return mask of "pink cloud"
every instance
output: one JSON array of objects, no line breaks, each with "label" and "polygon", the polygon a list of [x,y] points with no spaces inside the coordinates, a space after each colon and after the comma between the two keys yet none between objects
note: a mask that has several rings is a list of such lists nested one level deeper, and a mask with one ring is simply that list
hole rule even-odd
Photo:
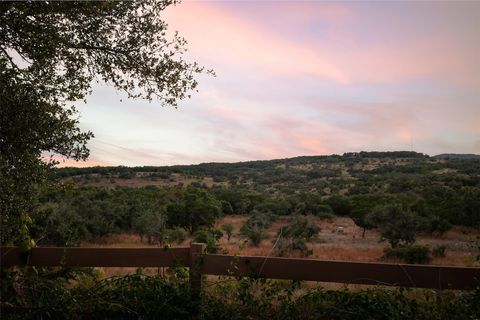
[{"label": "pink cloud", "polygon": [[246,65],[274,72],[293,75],[298,74],[308,74],[327,78],[339,83],[349,83],[349,75],[337,65],[333,61],[307,45],[288,39],[266,29],[258,28],[255,24],[216,6],[211,2],[186,2],[167,11],[167,21],[177,29],[189,42],[189,46],[195,54],[200,54],[214,61],[242,68]]},{"label": "pink cloud", "polygon": [[357,83],[366,82],[391,82],[415,79],[432,79],[452,81],[461,85],[480,87],[480,79],[478,75],[480,71],[480,61],[476,57],[480,56],[480,45],[477,49],[459,47],[455,40],[446,36],[440,39],[426,39],[377,45],[352,51],[341,61],[351,73],[352,82]]}]

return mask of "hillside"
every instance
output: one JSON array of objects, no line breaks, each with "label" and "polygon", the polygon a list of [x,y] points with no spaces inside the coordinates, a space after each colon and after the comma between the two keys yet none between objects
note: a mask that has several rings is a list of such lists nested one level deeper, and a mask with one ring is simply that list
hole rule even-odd
[{"label": "hillside", "polygon": [[323,196],[336,195],[377,194],[419,191],[425,187],[434,185],[465,186],[475,186],[479,184],[480,168],[480,161],[476,159],[430,157],[421,153],[401,152],[369,152],[347,153],[343,155],[319,156],[308,156],[273,160],[230,163],[205,163],[197,165],[152,167],[109,167],[67,168],[57,169],[54,177],[73,181],[79,186],[93,186],[113,188],[118,187],[172,186],[191,185],[211,187],[215,186],[232,187],[271,193],[288,195],[301,191],[309,191]]},{"label": "hillside", "polygon": [[[64,188],[43,191],[40,200],[44,205],[38,219],[43,224],[42,216],[53,217],[46,213],[54,211],[57,221],[52,222],[51,231],[56,233],[55,224],[65,224],[66,231],[75,224],[75,236],[79,241],[137,228],[156,219],[165,225],[165,216],[175,219],[183,211],[200,206],[196,210],[207,215],[218,210],[223,214],[251,215],[261,213],[279,216],[298,214],[321,217],[344,216],[352,218],[358,226],[367,227],[363,218],[377,207],[392,204],[398,205],[418,217],[419,228],[425,232],[444,232],[454,225],[480,228],[480,159],[440,159],[413,152],[360,152],[341,155],[301,157],[263,161],[254,161],[234,163],[208,163],[186,166],[150,167],[102,167],[57,169],[51,179],[63,181]],[[46,237],[44,241],[61,242],[65,235],[59,233],[55,236]],[[48,232],[48,225],[39,227],[39,237]],[[189,199],[203,199],[192,204]],[[80,225],[86,218],[88,223]]]}]

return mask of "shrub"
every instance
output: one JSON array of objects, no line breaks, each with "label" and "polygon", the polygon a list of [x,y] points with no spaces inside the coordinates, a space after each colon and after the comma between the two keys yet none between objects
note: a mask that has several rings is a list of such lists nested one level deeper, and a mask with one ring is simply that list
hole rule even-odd
[{"label": "shrub", "polygon": [[330,205],[318,205],[316,208],[315,212],[315,216],[319,217],[321,219],[330,219],[334,218],[334,216],[332,208],[331,209]]},{"label": "shrub", "polygon": [[261,212],[254,210],[251,217],[244,223],[240,230],[241,234],[249,238],[250,242],[255,246],[258,246],[262,240],[266,237],[265,229],[269,227],[273,222],[275,220],[275,216],[269,213]]},{"label": "shrub", "polygon": [[218,241],[223,235],[222,231],[216,230],[198,230],[193,236],[193,238],[194,242],[205,243],[206,245],[206,252],[209,253],[216,253],[219,251],[220,247],[218,243]]},{"label": "shrub", "polygon": [[445,257],[446,247],[447,249],[446,245],[435,245],[432,250],[432,255],[435,257]]},{"label": "shrub", "polygon": [[178,244],[182,243],[187,238],[187,234],[183,229],[179,228],[174,228],[176,229],[170,229],[166,231],[166,239],[170,241],[174,242]]},{"label": "shrub", "polygon": [[281,256],[289,253],[294,250],[298,250],[307,256],[313,253],[313,251],[308,249],[306,244],[319,233],[320,229],[312,220],[311,217],[306,216],[296,215],[291,220],[289,225],[283,228],[278,231],[279,238],[276,245],[277,253]]},{"label": "shrub", "polygon": [[226,224],[222,226],[222,230],[224,230],[226,232],[228,241],[229,241],[233,233],[233,225],[231,224]]},{"label": "shrub", "polygon": [[334,195],[327,199],[326,202],[332,209],[334,214],[339,215],[350,215],[352,209],[351,206],[350,201],[346,198],[342,196]]},{"label": "shrub", "polygon": [[259,228],[264,229],[268,228],[275,220],[275,216],[269,213],[262,212],[255,210],[252,213],[251,217],[245,222],[240,231],[243,235],[247,231],[255,226]]},{"label": "shrub", "polygon": [[258,246],[261,242],[262,240],[266,238],[266,234],[265,230],[256,225],[246,230],[244,234],[247,236],[250,241],[254,246]]},{"label": "shrub", "polygon": [[388,259],[399,259],[404,261],[410,264],[427,264],[431,261],[430,250],[429,246],[423,245],[410,245],[408,246],[392,248],[387,248],[384,250],[384,254],[383,258]]},{"label": "shrub", "polygon": [[416,234],[418,230],[418,217],[409,210],[405,210],[398,205],[388,205],[386,206],[381,206],[377,207],[369,214],[365,217],[365,221],[368,225],[375,226],[379,229],[381,236],[381,241],[388,240],[392,248],[395,248],[399,246],[409,245],[415,242]]}]

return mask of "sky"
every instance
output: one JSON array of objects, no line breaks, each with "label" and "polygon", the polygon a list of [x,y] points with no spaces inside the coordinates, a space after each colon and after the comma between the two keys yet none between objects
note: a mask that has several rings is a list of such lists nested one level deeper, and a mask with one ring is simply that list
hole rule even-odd
[{"label": "sky", "polygon": [[130,166],[192,164],[207,162],[230,162],[291,157],[305,155],[339,154],[364,150],[370,151],[413,150],[432,155],[443,153],[480,153],[480,2],[426,2],[218,1],[185,1],[166,10],[164,17],[172,31],[177,30],[188,42],[188,59],[215,70],[216,77],[203,75],[199,77],[199,92],[194,93],[191,99],[181,101],[177,108],[160,107],[159,103],[127,99],[110,87],[97,85],[85,103],[76,103],[81,114],[80,127],[84,130],[91,130],[95,135],[88,145],[91,151],[90,160],[82,163],[62,162],[61,166],[122,165]]}]

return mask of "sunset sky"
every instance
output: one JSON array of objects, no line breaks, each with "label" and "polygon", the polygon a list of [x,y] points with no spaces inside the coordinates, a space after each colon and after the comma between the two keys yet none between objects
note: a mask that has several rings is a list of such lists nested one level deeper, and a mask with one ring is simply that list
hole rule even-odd
[{"label": "sunset sky", "polygon": [[199,76],[199,92],[179,103],[178,109],[161,107],[158,103],[127,99],[113,89],[105,86],[97,86],[85,104],[79,103],[81,129],[93,131],[96,137],[90,142],[91,156],[88,163],[62,163],[65,165],[162,165],[267,159],[368,150],[414,150],[432,155],[445,152],[464,153],[480,153],[480,2],[410,2],[230,1],[184,1],[179,5],[166,9],[165,16],[171,30],[177,30],[188,42],[188,59],[215,70],[217,77]]}]

